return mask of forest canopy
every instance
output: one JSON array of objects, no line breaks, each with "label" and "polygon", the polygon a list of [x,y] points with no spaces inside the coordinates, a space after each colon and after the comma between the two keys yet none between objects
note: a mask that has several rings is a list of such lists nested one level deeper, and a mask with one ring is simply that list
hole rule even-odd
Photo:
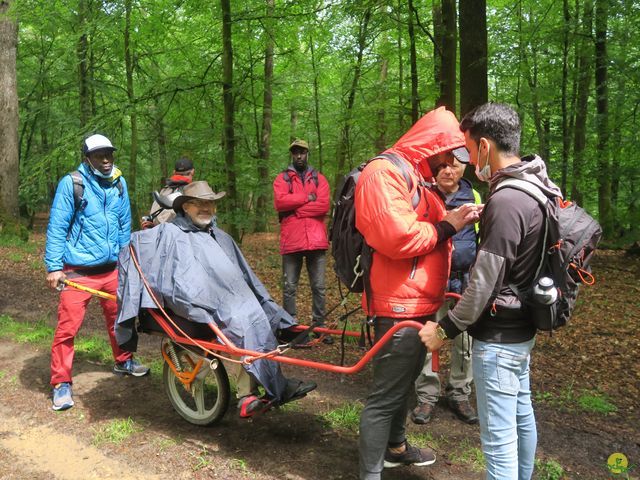
[{"label": "forest canopy", "polygon": [[[276,220],[271,198],[271,181],[289,162],[287,147],[293,138],[303,138],[310,143],[310,162],[335,184],[339,176],[392,144],[418,117],[437,105],[446,105],[459,116],[486,100],[510,103],[519,112],[523,125],[522,154],[537,153],[546,161],[552,179],[602,223],[609,241],[630,242],[638,240],[640,215],[639,172],[632,144],[637,138],[640,97],[640,4],[631,0],[532,0],[486,2],[478,0],[338,1],[314,0],[171,1],[99,0],[11,0],[0,11],[0,40],[4,52],[14,46],[18,116],[0,114],[3,127],[16,122],[16,160],[7,148],[0,159],[0,208],[27,218],[48,208],[59,178],[79,165],[82,138],[95,131],[107,135],[118,149],[115,161],[127,177],[135,217],[147,213],[153,190],[158,190],[180,156],[191,157],[198,177],[229,193],[219,204],[221,219],[237,238],[242,232],[268,229]],[[12,165],[19,165],[18,202],[12,201],[11,184],[16,172]],[[0,64],[3,73],[11,66],[6,54]]]}]

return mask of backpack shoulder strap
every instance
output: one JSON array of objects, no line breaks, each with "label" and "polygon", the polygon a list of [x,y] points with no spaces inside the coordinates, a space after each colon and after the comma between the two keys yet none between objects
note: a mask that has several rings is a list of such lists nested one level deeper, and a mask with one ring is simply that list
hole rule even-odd
[{"label": "backpack shoulder strap", "polygon": [[313,168],[309,168],[311,169],[311,174],[312,178],[317,188],[319,184],[318,175],[318,171]]},{"label": "backpack shoulder strap", "polygon": [[81,173],[77,170],[76,170],[69,173],[72,179],[73,185],[74,207],[74,215],[75,217],[75,212],[79,209],[83,199],[84,190],[84,186],[83,179]]},{"label": "backpack shoulder strap", "polygon": [[538,186],[533,183],[524,180],[513,178],[506,178],[500,182],[496,188],[496,191],[506,187],[514,188],[524,192],[538,201],[541,206],[545,207],[549,199]]},{"label": "backpack shoulder strap", "polygon": [[76,170],[69,173],[72,180],[73,186],[74,210],[68,227],[67,234],[67,240],[69,240],[71,233],[78,211],[84,208],[84,200],[83,196],[84,192],[84,185],[82,175],[78,170]]},{"label": "backpack shoulder strap", "polygon": [[121,181],[121,177],[118,177],[116,183],[116,188],[117,188],[119,192],[119,196],[122,197],[123,193],[123,186]]},{"label": "backpack shoulder strap", "polygon": [[[538,277],[544,265],[545,261],[547,248],[546,248],[549,232],[549,225],[550,219],[547,210],[547,204],[550,200],[538,186],[530,182],[524,180],[513,178],[508,178],[501,181],[496,188],[496,191],[502,188],[513,188],[521,191],[527,194],[538,202],[542,208],[543,214],[545,219],[544,226],[544,233],[543,242],[541,250],[541,258],[534,276],[534,282]],[[518,297],[523,302],[523,297],[515,285],[510,283],[509,287]]]},{"label": "backpack shoulder strap", "polygon": [[288,183],[289,187],[289,193],[292,193],[293,191],[292,181],[289,173],[288,169],[286,169],[282,171],[283,176],[283,180]]},{"label": "backpack shoulder strap", "polygon": [[[388,160],[390,162],[400,170],[407,184],[408,189],[411,191],[413,188],[413,181],[411,177],[407,168],[406,162],[398,156],[394,154],[390,153],[382,153],[371,159],[374,160],[379,158]],[[414,209],[418,206],[420,199],[419,189],[417,189],[412,198],[412,205]]]}]

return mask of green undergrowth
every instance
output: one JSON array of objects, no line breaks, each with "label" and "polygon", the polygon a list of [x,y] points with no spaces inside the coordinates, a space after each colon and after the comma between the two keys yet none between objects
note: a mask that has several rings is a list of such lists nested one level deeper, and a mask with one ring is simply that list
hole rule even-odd
[{"label": "green undergrowth", "polygon": [[536,478],[539,480],[560,480],[565,478],[565,474],[564,469],[558,462],[553,459],[535,459],[535,468]]},{"label": "green undergrowth", "polygon": [[102,426],[95,429],[93,437],[93,445],[98,446],[108,443],[118,445],[122,443],[135,433],[142,431],[144,429],[130,417],[126,419],[115,419]]},{"label": "green undergrowth", "polygon": [[360,402],[352,402],[341,405],[337,408],[321,414],[320,417],[324,423],[328,425],[332,429],[345,431],[357,434],[359,429],[359,421],[363,406]]},{"label": "green undergrowth", "polygon": [[575,391],[572,381],[558,393],[550,391],[540,391],[534,393],[534,401],[538,404],[545,404],[552,407],[563,408],[569,411],[581,411],[606,415],[617,412],[618,408],[611,400],[607,394],[598,390],[581,389],[580,391]]},{"label": "green undergrowth", "polygon": [[[44,319],[29,323],[23,322],[17,322],[7,315],[0,315],[0,337],[15,341],[21,343],[26,343],[45,348],[50,347],[54,333],[54,328],[47,325]],[[74,346],[76,357],[81,360],[87,360],[103,364],[109,364],[113,362],[113,357],[110,343],[106,338],[96,335],[79,335],[75,337]],[[158,378],[161,378],[162,368],[162,361],[157,365],[155,361],[151,363],[153,373],[158,373]]]}]

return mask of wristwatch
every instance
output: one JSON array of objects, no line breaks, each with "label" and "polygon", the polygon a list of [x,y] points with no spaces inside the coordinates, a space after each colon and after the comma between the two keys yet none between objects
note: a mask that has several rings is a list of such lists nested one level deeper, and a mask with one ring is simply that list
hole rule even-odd
[{"label": "wristwatch", "polygon": [[439,325],[436,328],[436,335],[438,339],[443,340],[447,339],[448,338],[446,333],[444,329]]}]

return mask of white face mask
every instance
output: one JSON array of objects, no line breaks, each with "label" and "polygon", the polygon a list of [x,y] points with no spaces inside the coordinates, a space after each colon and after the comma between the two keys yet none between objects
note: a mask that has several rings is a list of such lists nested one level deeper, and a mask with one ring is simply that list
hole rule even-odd
[{"label": "white face mask", "polygon": [[480,148],[478,148],[478,152],[477,161],[475,167],[475,173],[479,181],[484,182],[489,182],[492,175],[490,166],[489,161],[490,147],[490,143],[489,145],[487,154],[487,158],[485,166],[481,169],[479,168],[480,158]]},{"label": "white face mask", "polygon": [[94,168],[89,164],[90,167],[93,173],[97,176],[104,179],[108,179],[112,177],[113,175],[114,167],[112,166],[111,170],[109,173],[105,174]]}]

